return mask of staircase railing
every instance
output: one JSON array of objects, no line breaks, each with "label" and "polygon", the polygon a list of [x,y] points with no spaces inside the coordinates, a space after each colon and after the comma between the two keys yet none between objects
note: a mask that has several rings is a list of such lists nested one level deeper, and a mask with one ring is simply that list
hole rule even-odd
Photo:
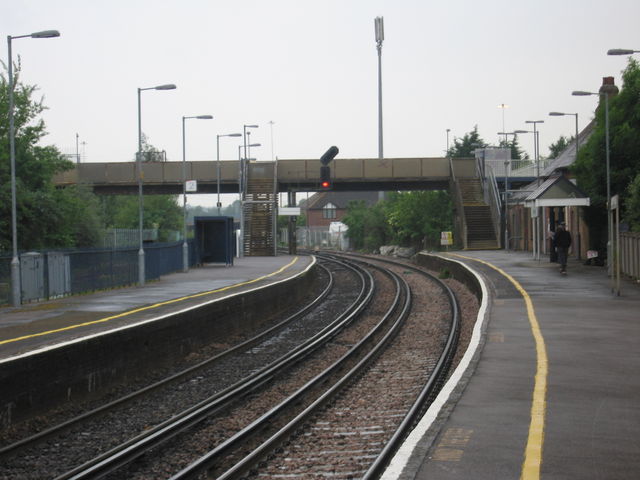
[{"label": "staircase railing", "polygon": [[499,243],[502,244],[502,239],[500,233],[501,218],[502,204],[499,193],[496,178],[492,167],[487,165],[487,169],[488,177],[485,182],[487,184],[485,190],[485,202],[489,205],[492,216],[494,230],[496,233],[496,238],[499,239]]},{"label": "staircase railing", "polygon": [[464,210],[464,207],[461,190],[460,191],[459,183],[456,179],[451,156],[449,157],[450,175],[450,191],[452,192],[457,214],[456,217],[457,230],[462,240],[462,248],[467,250],[467,228]]}]

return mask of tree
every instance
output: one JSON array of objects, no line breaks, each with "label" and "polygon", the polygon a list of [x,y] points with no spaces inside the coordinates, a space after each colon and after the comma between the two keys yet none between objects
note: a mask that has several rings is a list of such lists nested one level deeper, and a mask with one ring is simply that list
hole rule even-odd
[{"label": "tree", "polygon": [[386,244],[391,237],[391,233],[385,210],[386,202],[379,202],[369,208],[364,201],[351,201],[348,206],[348,211],[341,221],[349,227],[347,234],[353,248],[357,250],[373,251],[381,246]]},{"label": "tree", "polygon": [[575,136],[567,137],[561,135],[556,142],[552,143],[549,147],[549,158],[554,159],[558,157],[574,140]]},{"label": "tree", "polygon": [[511,151],[511,159],[525,160],[529,159],[528,155],[522,150],[519,144],[517,135],[513,135],[512,140],[510,141],[503,139],[500,141],[499,146],[502,148],[509,148]]},{"label": "tree", "polygon": [[[182,207],[178,205],[178,195],[145,195],[143,199],[143,229],[158,228],[159,241],[168,241],[171,232],[183,230],[183,216]],[[126,196],[122,195],[106,197],[102,200],[106,228],[139,229],[139,200],[137,196]]]},{"label": "tree", "polygon": [[[19,249],[26,250],[54,247],[72,247],[78,245],[85,245],[98,235],[99,214],[91,208],[96,207],[96,202],[88,200],[89,193],[80,189],[56,190],[51,180],[56,173],[73,168],[73,163],[68,160],[53,146],[39,146],[39,142],[46,134],[45,124],[40,115],[46,109],[42,99],[35,100],[36,86],[24,85],[20,80],[21,65],[19,59],[14,70],[14,120],[15,128],[17,228]],[[0,251],[10,251],[12,243],[11,212],[11,178],[8,122],[0,122]],[[4,72],[0,75],[0,111],[9,112],[9,84],[7,76]]]},{"label": "tree", "polygon": [[387,208],[388,220],[392,230],[394,241],[402,245],[420,248],[427,247],[436,248],[439,244],[441,231],[453,231],[453,205],[449,193],[445,191],[416,191],[398,193],[393,195]]},{"label": "tree", "polygon": [[627,214],[625,219],[629,224],[633,231],[640,232],[640,175],[639,173],[629,185],[627,191]]},{"label": "tree", "polygon": [[482,148],[486,143],[479,137],[477,124],[472,131],[464,135],[462,139],[454,138],[454,145],[448,149],[447,156],[455,158],[474,157],[473,151],[477,148]]},{"label": "tree", "polygon": [[[623,74],[623,87],[618,95],[609,98],[610,142],[610,177],[611,195],[621,194],[622,217],[626,219],[634,214],[627,204],[624,194],[629,191],[630,184],[640,172],[640,98],[640,68],[637,61],[631,58]],[[578,185],[590,196],[591,204],[585,211],[585,219],[590,229],[591,248],[605,248],[607,234],[606,195],[607,184],[606,180],[605,115],[604,103],[602,100],[596,111],[596,125],[592,134],[587,142],[579,151],[577,160],[572,167],[577,179]]]}]

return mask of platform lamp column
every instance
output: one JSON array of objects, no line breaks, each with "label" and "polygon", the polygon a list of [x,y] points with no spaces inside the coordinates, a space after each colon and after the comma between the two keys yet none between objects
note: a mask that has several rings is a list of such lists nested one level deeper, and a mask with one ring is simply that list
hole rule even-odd
[{"label": "platform lamp column", "polygon": [[213,119],[213,115],[201,115],[197,116],[182,116],[182,166],[183,188],[183,272],[188,272],[188,254],[187,231],[187,205],[186,184],[187,180],[186,173],[186,146],[185,123],[186,119]]},{"label": "platform lamp column", "polygon": [[611,270],[612,224],[612,219],[610,206],[611,200],[610,171],[610,148],[609,117],[609,104],[608,100],[609,96],[609,92],[603,91],[599,92],[577,91],[573,91],[571,95],[578,96],[600,95],[604,97],[605,103],[605,142],[606,164],[606,196],[607,200],[606,204],[607,214],[607,261],[609,272]]},{"label": "platform lamp column", "polygon": [[220,177],[221,173],[220,168],[220,162],[219,141],[221,137],[240,137],[243,135],[240,133],[234,133],[230,134],[217,135],[216,150],[216,163],[217,197],[217,212],[219,217],[221,214],[220,189],[221,189],[220,182]]},{"label": "platform lamp column", "polygon": [[139,250],[138,254],[139,284],[141,286],[145,284],[145,254],[143,246],[143,184],[142,159],[142,135],[141,112],[141,92],[147,90],[171,90],[176,89],[176,85],[172,84],[166,84],[157,86],[137,89],[138,111],[138,151],[136,157],[136,161],[138,172],[138,189],[139,219]]},{"label": "platform lamp column", "polygon": [[13,36],[7,36],[8,52],[8,79],[9,101],[9,132],[10,154],[11,184],[11,192],[12,240],[11,281],[12,290],[11,299],[12,306],[17,306],[21,305],[21,291],[20,262],[18,253],[17,230],[16,169],[14,107],[14,97],[13,92],[14,88],[12,50],[12,40],[22,38],[50,38],[59,37],[60,33],[56,30],[46,30],[25,35]]},{"label": "platform lamp column", "polygon": [[[565,116],[570,115],[575,116],[575,151],[575,160],[577,160],[578,156],[579,143],[578,140],[579,129],[578,122],[578,113],[553,112],[549,112],[549,116]],[[577,219],[578,223],[578,229],[576,233],[577,247],[577,259],[580,260],[581,258],[580,232],[579,223],[579,215]]]}]

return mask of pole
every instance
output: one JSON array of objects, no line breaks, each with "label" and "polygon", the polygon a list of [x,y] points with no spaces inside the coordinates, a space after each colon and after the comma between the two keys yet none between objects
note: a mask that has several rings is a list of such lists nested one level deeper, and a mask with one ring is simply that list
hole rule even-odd
[{"label": "pole", "polygon": [[383,160],[383,125],[382,102],[382,74],[381,63],[382,41],[380,40],[377,45],[378,57],[378,137],[379,135],[378,143],[378,158]]},{"label": "pole", "polygon": [[12,306],[21,306],[21,290],[20,267],[20,262],[18,254],[17,231],[17,213],[16,190],[16,170],[15,147],[15,132],[14,117],[13,72],[11,36],[7,36],[8,48],[9,106],[9,129],[10,151],[11,175],[11,190],[12,204],[11,208],[12,222],[12,249],[11,272],[12,296]]},{"label": "pole", "polygon": [[505,175],[504,198],[504,206],[505,204],[504,213],[505,220],[504,243],[504,247],[507,252],[509,249],[509,240],[508,209],[508,181],[509,177],[508,170],[510,161],[504,161],[505,169]]},{"label": "pole", "polygon": [[612,249],[612,226],[611,203],[610,172],[610,161],[609,116],[608,92],[604,92],[605,100],[605,128],[606,136],[605,134],[606,150],[606,181],[607,201],[606,205],[607,211],[607,223],[608,227],[607,238],[607,261],[609,273],[613,283],[613,276],[611,271],[612,265],[611,257]]},{"label": "pole", "polygon": [[218,216],[222,215],[221,214],[220,191],[220,162],[219,145],[219,141],[220,135],[217,135],[217,146],[216,153],[217,151],[216,162],[216,168],[217,190],[217,208]]},{"label": "pole", "polygon": [[139,232],[139,240],[138,263],[139,273],[138,271],[139,285],[141,286],[145,285],[145,254],[143,246],[143,189],[142,180],[143,176],[141,159],[142,155],[142,138],[141,115],[141,93],[142,89],[138,88],[138,152],[136,161],[138,169],[138,188]]},{"label": "pole", "polygon": [[188,272],[188,255],[187,232],[187,206],[186,183],[186,141],[185,137],[186,133],[185,124],[186,119],[184,115],[182,118],[182,166],[183,190],[183,248],[183,272]]},{"label": "pole", "polygon": [[[581,247],[580,224],[580,211],[578,206],[576,213],[577,223],[576,221],[577,229],[576,235],[577,245],[577,259],[581,261]],[[577,161],[578,155],[579,144],[578,139],[579,130],[578,125],[578,113],[575,113],[575,161]]]}]

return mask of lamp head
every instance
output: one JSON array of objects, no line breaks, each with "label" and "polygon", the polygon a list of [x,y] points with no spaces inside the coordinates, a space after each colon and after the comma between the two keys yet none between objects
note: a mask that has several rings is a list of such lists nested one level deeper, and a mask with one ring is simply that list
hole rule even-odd
[{"label": "lamp head", "polygon": [[594,93],[585,91],[573,91],[572,94],[574,96],[587,96],[594,95]]},{"label": "lamp head", "polygon": [[43,31],[35,32],[31,34],[31,38],[48,38],[59,37],[60,35],[59,31],[55,30],[47,30]]},{"label": "lamp head", "polygon": [[565,113],[561,112],[551,112],[550,111],[549,116],[562,116],[566,115]]},{"label": "lamp head", "polygon": [[611,49],[607,51],[607,55],[630,55],[634,53],[636,53],[636,51],[631,49]]},{"label": "lamp head", "polygon": [[200,115],[195,117],[198,119],[213,119],[213,116],[211,115]]},{"label": "lamp head", "polygon": [[163,84],[165,85],[160,85],[152,88],[156,89],[154,90],[170,90],[175,89],[177,88],[175,84]]}]

